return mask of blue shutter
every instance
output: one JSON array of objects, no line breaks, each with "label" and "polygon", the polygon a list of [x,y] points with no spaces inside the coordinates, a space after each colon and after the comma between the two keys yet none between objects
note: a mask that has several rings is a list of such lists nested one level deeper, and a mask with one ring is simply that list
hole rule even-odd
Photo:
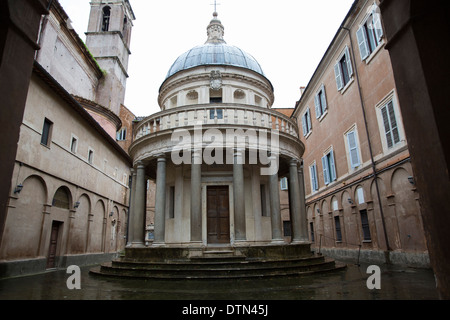
[{"label": "blue shutter", "polygon": [[316,94],[314,99],[315,107],[316,118],[320,118],[320,117],[322,114],[320,106],[320,103],[319,96],[320,95]]},{"label": "blue shutter", "polygon": [[323,174],[324,180],[325,185],[328,185],[330,183],[329,170],[327,158],[327,156],[324,156],[322,159],[323,170]]},{"label": "blue shutter", "polygon": [[316,168],[315,164],[310,167],[311,181],[311,185],[312,191],[317,191],[318,189],[318,185],[316,172]]},{"label": "blue shutter", "polygon": [[329,169],[330,171],[330,175],[331,181],[329,182],[335,181],[337,178],[335,165],[334,156],[334,152],[331,150],[328,157],[329,157],[329,161],[330,165]]},{"label": "blue shutter", "polygon": [[327,110],[327,106],[326,97],[325,88],[323,84],[322,85],[321,89],[322,93],[321,97],[322,101],[321,99],[322,107],[323,111]]},{"label": "blue shutter", "polygon": [[362,61],[364,61],[369,55],[370,50],[368,46],[368,43],[365,32],[365,27],[363,26],[361,26],[358,30],[356,34],[359,47],[359,49]]},{"label": "blue shutter", "polygon": [[360,164],[360,160],[359,155],[356,138],[356,131],[352,131],[347,134],[347,135],[349,150],[350,157],[351,167],[354,168],[358,167]]},{"label": "blue shutter", "polygon": [[308,109],[307,112],[306,117],[307,115],[307,120],[306,118],[308,127],[308,132],[312,130],[311,119],[310,113],[310,109]]},{"label": "blue shutter", "polygon": [[375,31],[375,33],[377,37],[377,41],[380,42],[383,36],[383,30],[381,22],[381,18],[380,9],[374,3],[372,12],[373,20],[373,24]]},{"label": "blue shutter", "polygon": [[305,113],[302,117],[302,123],[303,135],[306,136],[307,134],[307,118],[306,120],[307,113]]},{"label": "blue shutter", "polygon": [[350,54],[349,49],[348,47],[345,48],[345,53],[347,62],[348,74],[350,78],[353,74],[353,71],[351,58]]},{"label": "blue shutter", "polygon": [[389,120],[387,108],[387,104],[385,107],[381,108],[381,113],[382,115],[385,132],[388,148],[391,148],[393,145],[393,141],[391,131],[391,126]]},{"label": "blue shutter", "polygon": [[343,87],[342,73],[341,70],[339,62],[337,63],[336,63],[334,67],[336,82],[337,86],[337,90],[340,91]]}]

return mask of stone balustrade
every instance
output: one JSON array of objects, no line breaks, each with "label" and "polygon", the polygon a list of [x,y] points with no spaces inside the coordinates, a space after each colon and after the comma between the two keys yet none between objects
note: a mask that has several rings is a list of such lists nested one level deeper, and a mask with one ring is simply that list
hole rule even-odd
[{"label": "stone balustrade", "polygon": [[273,110],[264,108],[238,104],[224,104],[219,103],[213,104],[192,105],[165,110],[152,115],[142,120],[137,126],[134,132],[136,141],[145,136],[168,130],[173,130],[183,128],[188,129],[197,125],[201,125],[205,127],[211,127],[220,125],[258,128],[278,131],[299,139],[299,129],[296,121],[283,114]]}]

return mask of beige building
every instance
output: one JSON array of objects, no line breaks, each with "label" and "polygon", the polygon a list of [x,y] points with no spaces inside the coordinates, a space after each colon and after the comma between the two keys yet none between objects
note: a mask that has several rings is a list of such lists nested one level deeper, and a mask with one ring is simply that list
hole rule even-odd
[{"label": "beige building", "polygon": [[404,130],[390,58],[385,48],[385,37],[378,6],[379,1],[362,0],[355,1],[296,106],[293,116],[297,119],[305,149],[303,168],[305,175],[306,203],[309,228],[309,237],[315,250],[334,257],[345,258],[360,258],[367,261],[402,263],[427,267],[429,261],[418,200],[419,196],[415,186],[408,145]]},{"label": "beige building", "polygon": [[[96,30],[96,46],[102,46],[112,55],[107,59],[95,58],[88,49],[70,25],[68,17],[57,0],[53,2],[49,15],[42,17],[39,39],[40,49],[36,54],[21,127],[5,223],[0,242],[0,277],[14,276],[40,272],[50,269],[66,267],[71,264],[84,265],[109,260],[125,247],[128,221],[129,189],[131,159],[117,142],[122,124],[119,111],[123,101],[123,95],[112,97],[106,105],[103,98],[106,84],[117,84],[114,67],[109,67],[109,59],[115,61],[113,65],[124,66],[128,57],[113,57],[112,47],[117,48],[117,43],[111,41],[111,36],[121,41],[124,48],[128,48],[131,28],[113,27],[113,21],[130,21],[125,25],[130,27],[133,16],[127,0],[108,4],[112,12],[108,17],[95,15],[100,4],[93,0],[90,30],[97,18],[99,26],[106,20],[112,22],[108,30]],[[124,87],[124,76],[120,85]],[[122,32],[127,32],[125,39]]]}]

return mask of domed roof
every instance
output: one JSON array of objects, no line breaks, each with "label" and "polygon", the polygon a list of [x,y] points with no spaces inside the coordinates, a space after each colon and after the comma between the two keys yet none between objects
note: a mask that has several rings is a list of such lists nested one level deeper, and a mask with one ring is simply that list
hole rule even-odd
[{"label": "domed roof", "polygon": [[178,72],[199,66],[208,65],[225,65],[245,68],[256,72],[264,76],[263,70],[254,57],[237,47],[223,43],[206,43],[206,44],[195,47],[178,57],[170,69],[166,78],[168,78]]},{"label": "domed roof", "polygon": [[254,57],[239,48],[235,46],[229,45],[223,40],[224,32],[224,28],[220,21],[216,18],[218,13],[214,12],[214,17],[211,21],[207,29],[208,39],[205,44],[195,47],[178,57],[170,69],[166,77],[166,79],[179,72],[185,70],[199,66],[210,65],[220,65],[240,67],[254,71],[264,76],[265,76],[261,67]]}]

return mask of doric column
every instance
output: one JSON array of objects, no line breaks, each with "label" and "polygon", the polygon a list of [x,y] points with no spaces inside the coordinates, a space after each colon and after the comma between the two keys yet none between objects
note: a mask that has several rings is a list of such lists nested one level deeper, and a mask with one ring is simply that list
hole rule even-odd
[{"label": "doric column", "polygon": [[280,196],[279,183],[278,172],[269,177],[270,206],[271,219],[272,233],[272,242],[278,242],[283,241],[282,234],[281,220],[280,201]]},{"label": "doric column", "polygon": [[291,210],[292,236],[292,242],[303,242],[308,240],[303,238],[302,239],[302,234],[301,209],[300,200],[301,196],[300,191],[298,175],[298,171],[297,164],[298,166],[298,161],[292,158],[289,165],[289,203]]},{"label": "doric column", "polygon": [[131,169],[132,181],[130,193],[130,206],[128,211],[127,242],[127,246],[131,246],[132,241],[133,239],[134,223],[135,219],[134,214],[136,187],[136,171],[135,169]]},{"label": "doric column", "polygon": [[246,240],[246,228],[245,205],[244,182],[243,159],[243,150],[237,150],[234,154],[233,177],[233,185],[234,205],[235,227],[235,240]]},{"label": "doric column", "polygon": [[202,241],[202,230],[201,226],[202,218],[201,193],[201,170],[202,156],[201,152],[195,152],[195,150],[192,154],[191,173],[191,241]]},{"label": "doric column", "polygon": [[308,225],[305,198],[305,188],[304,181],[303,168],[303,164],[299,164],[301,165],[298,168],[298,179],[299,187],[300,199],[299,197],[300,203],[300,238],[304,241],[309,241],[308,234]]},{"label": "doric column", "polygon": [[156,189],[155,216],[155,235],[154,244],[165,244],[165,217],[166,195],[166,159],[163,155],[157,159],[157,166]]},{"label": "doric column", "polygon": [[145,246],[145,216],[146,210],[145,206],[146,200],[146,192],[145,171],[145,167],[140,161],[137,166],[136,172],[135,191],[133,196],[134,200],[134,207],[132,211],[133,215],[132,224],[132,231],[131,246],[136,247]]}]

